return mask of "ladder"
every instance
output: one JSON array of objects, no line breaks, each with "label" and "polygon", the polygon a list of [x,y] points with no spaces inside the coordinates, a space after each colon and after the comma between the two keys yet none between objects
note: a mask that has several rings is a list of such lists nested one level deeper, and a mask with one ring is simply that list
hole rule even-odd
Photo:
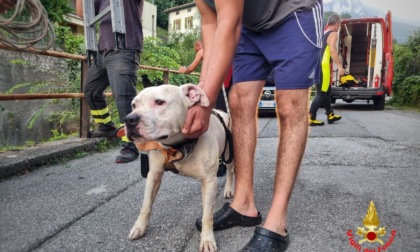
[{"label": "ladder", "polygon": [[97,37],[96,33],[95,24],[99,21],[106,15],[111,12],[112,29],[115,36],[115,40],[117,49],[126,49],[125,36],[126,32],[125,21],[123,5],[123,0],[110,0],[110,5],[105,9],[95,16],[94,4],[94,0],[83,0],[84,22],[84,27],[85,41],[87,61],[89,68],[92,64],[92,61],[96,67],[97,51],[98,53]]}]

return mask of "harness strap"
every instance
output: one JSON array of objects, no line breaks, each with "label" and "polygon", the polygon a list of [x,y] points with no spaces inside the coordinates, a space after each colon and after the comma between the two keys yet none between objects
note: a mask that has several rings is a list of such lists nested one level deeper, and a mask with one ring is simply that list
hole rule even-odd
[{"label": "harness strap", "polygon": [[[212,113],[213,114],[219,119],[221,123],[224,128],[226,136],[225,146],[221,157],[223,162],[227,164],[231,163],[233,160],[233,136],[230,130],[226,125],[223,119],[219,113],[215,110],[213,110]],[[229,157],[226,161],[225,157],[225,153],[228,146],[229,148]]]},{"label": "harness strap", "polygon": [[185,157],[183,152],[171,147],[167,148],[166,148],[158,142],[156,141],[148,141],[150,142],[146,142],[140,143],[136,142],[135,144],[138,150],[143,151],[158,150],[161,152],[165,159],[165,170],[168,171],[168,170],[174,172],[174,173],[178,173],[173,163],[181,160]]},{"label": "harness strap", "polygon": [[156,150],[160,150],[161,152],[164,156],[166,161],[169,162],[175,162],[183,159],[184,155],[181,151],[179,151],[176,149],[171,147],[167,148],[164,148],[159,142],[153,141],[148,141],[150,142],[139,143],[135,143],[136,146],[138,150],[145,151]]}]

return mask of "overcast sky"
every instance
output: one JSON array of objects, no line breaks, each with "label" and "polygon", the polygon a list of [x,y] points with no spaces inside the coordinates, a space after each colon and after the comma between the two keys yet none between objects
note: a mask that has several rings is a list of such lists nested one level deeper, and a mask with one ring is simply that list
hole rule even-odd
[{"label": "overcast sky", "polygon": [[[375,8],[379,10],[384,13],[391,9],[392,16],[407,20],[420,21],[420,13],[419,0],[359,0],[364,4]],[[325,4],[334,0],[324,0]]]},{"label": "overcast sky", "polygon": [[361,2],[367,5],[378,8],[382,11],[387,12],[389,9],[393,15],[403,19],[410,20],[420,20],[420,15],[419,11],[420,9],[418,0],[361,0]]}]

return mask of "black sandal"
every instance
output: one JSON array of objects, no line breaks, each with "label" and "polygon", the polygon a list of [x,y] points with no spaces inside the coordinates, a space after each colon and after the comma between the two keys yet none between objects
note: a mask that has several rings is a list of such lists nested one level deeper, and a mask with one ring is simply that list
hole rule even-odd
[{"label": "black sandal", "polygon": [[262,227],[257,227],[254,232],[253,236],[246,246],[240,251],[245,252],[262,252],[260,251],[269,252],[281,252],[286,251],[289,244],[289,234],[283,236],[274,232],[268,230]]},{"label": "black sandal", "polygon": [[[228,201],[219,211],[214,214],[213,227],[213,231],[218,231],[230,228],[236,226],[247,227],[259,225],[262,221],[261,213],[258,211],[258,216],[254,217],[245,216],[237,212],[230,207],[230,203]],[[198,218],[196,221],[196,228],[201,232],[202,224],[202,219]]]}]

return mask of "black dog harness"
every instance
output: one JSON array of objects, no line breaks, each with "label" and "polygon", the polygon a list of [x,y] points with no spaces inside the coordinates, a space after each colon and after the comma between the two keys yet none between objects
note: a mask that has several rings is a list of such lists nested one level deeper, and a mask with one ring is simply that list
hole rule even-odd
[{"label": "black dog harness", "polygon": [[[223,119],[217,111],[218,110],[213,110],[212,113],[213,114],[219,119],[221,123],[224,128],[226,136],[225,145],[224,149],[221,156],[223,162],[227,164],[231,163],[233,159],[233,138],[232,134],[230,130],[226,125]],[[225,155],[227,147],[229,147],[229,157],[226,161],[225,156]]]}]

